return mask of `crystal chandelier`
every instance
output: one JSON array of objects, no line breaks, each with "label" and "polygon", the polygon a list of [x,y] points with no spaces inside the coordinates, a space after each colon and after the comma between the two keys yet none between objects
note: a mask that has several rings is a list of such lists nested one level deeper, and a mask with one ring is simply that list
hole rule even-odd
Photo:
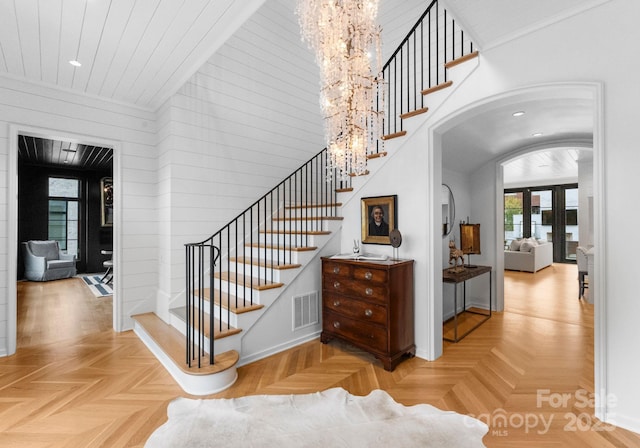
[{"label": "crystal chandelier", "polygon": [[[325,134],[329,156],[329,178],[335,168],[340,179],[345,179],[351,175],[365,174],[367,166],[367,155],[373,151],[381,135],[384,103],[384,89],[382,85],[380,29],[376,23],[378,0],[299,0],[296,12],[299,18],[302,37],[315,52],[316,61],[320,68],[320,102],[325,124]],[[372,58],[375,65],[375,72],[372,72]]]}]

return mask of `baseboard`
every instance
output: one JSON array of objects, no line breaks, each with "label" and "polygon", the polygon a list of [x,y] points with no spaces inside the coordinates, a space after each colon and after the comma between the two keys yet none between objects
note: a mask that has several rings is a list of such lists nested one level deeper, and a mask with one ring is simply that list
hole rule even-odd
[{"label": "baseboard", "polygon": [[614,412],[608,412],[607,417],[603,421],[608,424],[614,425],[617,427],[621,428],[640,434],[640,421],[636,418],[632,418],[623,416]]},{"label": "baseboard", "polygon": [[241,357],[238,363],[238,367],[263,359],[286,350],[310,341],[319,338],[321,330],[311,333],[300,338],[288,341],[287,342],[250,355],[245,357]]}]

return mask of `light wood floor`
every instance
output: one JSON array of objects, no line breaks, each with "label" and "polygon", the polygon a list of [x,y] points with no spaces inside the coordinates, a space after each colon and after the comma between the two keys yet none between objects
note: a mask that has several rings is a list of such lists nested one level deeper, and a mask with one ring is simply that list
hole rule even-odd
[{"label": "light wood floor", "polygon": [[[336,342],[325,345],[316,340],[239,369],[239,379],[231,389],[211,397],[235,397],[244,395],[306,393],[340,386],[360,396],[380,387],[406,406],[425,402],[441,408],[481,417],[492,426],[484,444],[490,447],[640,447],[640,435],[600,424],[593,418],[593,408],[582,406],[581,394],[593,393],[593,306],[578,300],[575,265],[554,265],[535,274],[506,272],[505,286],[507,307],[457,344],[446,343],[443,356],[434,363],[415,358],[404,361],[392,373],[384,371],[379,361],[352,347]],[[0,359],[0,447],[109,447],[142,446],[153,430],[166,421],[166,405],[175,397],[186,396],[132,332],[116,333],[104,327],[110,325],[110,302],[94,298],[78,279],[43,284],[23,283],[19,285],[19,348],[16,355]],[[567,404],[558,403],[559,394],[567,394]],[[87,327],[95,322],[95,333]]]}]

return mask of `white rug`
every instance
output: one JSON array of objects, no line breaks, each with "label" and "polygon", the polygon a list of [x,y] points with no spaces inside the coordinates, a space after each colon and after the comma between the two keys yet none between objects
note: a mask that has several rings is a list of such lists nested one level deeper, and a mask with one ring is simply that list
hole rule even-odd
[{"label": "white rug", "polygon": [[87,276],[81,276],[82,279],[96,297],[102,297],[114,295],[113,294],[112,284],[103,283],[99,282],[103,275],[91,275]]},{"label": "white rug", "polygon": [[196,448],[203,447],[275,447],[279,448],[300,447],[332,448],[337,447],[457,447],[483,447],[482,438],[488,431],[488,426],[478,420],[453,412],[440,410],[430,405],[422,404],[408,407],[394,401],[385,391],[376,390],[364,397],[351,395],[342,388],[333,388],[323,392],[299,395],[262,395],[228,399],[198,400],[179,398],[171,402],[168,407],[168,421],[157,429],[146,442],[145,448],[182,447]]}]

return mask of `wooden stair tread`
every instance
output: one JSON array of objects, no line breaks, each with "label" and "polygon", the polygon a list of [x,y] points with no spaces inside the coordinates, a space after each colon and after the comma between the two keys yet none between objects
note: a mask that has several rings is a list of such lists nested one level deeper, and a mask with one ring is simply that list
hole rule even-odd
[{"label": "wooden stair tread", "polygon": [[349,176],[352,177],[364,176],[369,174],[369,171],[367,170],[362,173],[349,173]]},{"label": "wooden stair tread", "polygon": [[401,137],[405,135],[406,135],[407,131],[403,130],[403,131],[396,132],[394,133],[385,135],[380,138],[383,140],[389,140],[395,138]]},{"label": "wooden stair tread", "polygon": [[383,157],[387,156],[387,152],[386,151],[382,151],[382,152],[375,153],[367,155],[367,159],[374,159]]},{"label": "wooden stair tread", "polygon": [[242,257],[231,257],[228,259],[232,262],[236,262],[243,264],[247,264],[255,266],[264,267],[271,269],[280,270],[294,269],[301,267],[301,264],[274,264],[269,261],[264,260],[257,257],[253,258],[240,256]]},{"label": "wooden stair tread", "polygon": [[463,63],[474,58],[478,57],[479,53],[477,50],[473,52],[455,59],[444,64],[444,67],[448,69]]},{"label": "wooden stair tread", "polygon": [[450,80],[445,82],[444,82],[432,87],[422,90],[422,95],[427,95],[438,91],[449,87],[454,83]]},{"label": "wooden stair tread", "polygon": [[315,208],[336,207],[342,206],[342,203],[338,202],[337,203],[315,204],[303,204],[289,205],[285,206],[285,209],[294,209]]},{"label": "wooden stair tread", "polygon": [[255,277],[245,276],[231,272],[223,271],[225,272],[215,272],[213,277],[226,281],[259,291],[273,289],[282,287],[285,284],[278,282],[270,282],[264,279],[257,278]]},{"label": "wooden stair tread", "polygon": [[[257,310],[264,308],[264,305],[260,304],[244,304],[242,298],[237,298],[234,296],[224,292],[219,291],[218,289],[214,289],[214,303],[220,307],[228,310],[235,314],[241,314]],[[209,302],[211,294],[210,293],[210,288],[204,288],[202,296],[205,301]],[[199,297],[199,290],[195,290],[194,294]]]},{"label": "wooden stair tread", "polygon": [[273,229],[260,229],[259,233],[266,234],[270,234],[293,235],[327,235],[331,234],[331,231],[321,230],[295,230]]},{"label": "wooden stair tread", "polygon": [[275,245],[260,243],[255,243],[247,244],[246,247],[253,247],[270,249],[281,250],[288,250],[296,252],[308,251],[312,251],[318,248],[314,246],[299,246],[295,247],[280,245]]},{"label": "wooden stair tread", "polygon": [[428,112],[428,107],[424,107],[419,109],[418,109],[401,114],[400,117],[401,119],[405,119],[422,114]]},{"label": "wooden stair tread", "polygon": [[208,356],[202,361],[202,367],[198,368],[196,359],[192,363],[192,367],[188,367],[185,360],[186,356],[186,347],[185,336],[176,329],[163,321],[152,312],[131,316],[144,330],[173,362],[184,372],[193,375],[205,375],[217,373],[224,371],[236,365],[239,359],[239,355],[237,351],[233,350],[214,356],[214,365],[209,364]]},{"label": "wooden stair tread", "polygon": [[344,217],[330,216],[319,216],[315,217],[276,217],[272,218],[272,221],[294,221],[315,220],[342,220],[343,218]]},{"label": "wooden stair tread", "polygon": [[353,187],[348,187],[344,188],[339,188],[335,189],[335,192],[338,193],[350,192],[353,191]]},{"label": "wooden stair tread", "polygon": [[[221,339],[241,332],[242,330],[231,326],[227,323],[222,322],[214,316],[214,340]],[[175,308],[170,310],[170,312],[184,321],[186,326],[186,306]],[[206,318],[203,323],[202,333],[207,337],[210,337],[211,333],[209,314],[208,312],[204,311]],[[192,324],[194,328],[199,329],[199,323],[197,320]]]}]

